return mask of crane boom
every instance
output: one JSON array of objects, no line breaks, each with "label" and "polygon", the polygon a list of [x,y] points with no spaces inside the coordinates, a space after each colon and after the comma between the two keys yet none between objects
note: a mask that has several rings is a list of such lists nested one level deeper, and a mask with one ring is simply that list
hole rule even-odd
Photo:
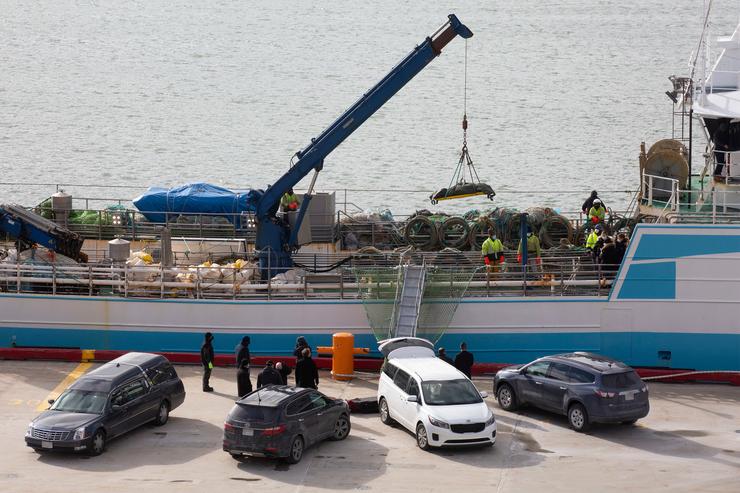
[{"label": "crane boom", "polygon": [[296,153],[297,160],[290,169],[258,197],[256,208],[257,229],[256,248],[259,252],[260,262],[263,272],[269,267],[272,272],[279,272],[292,266],[290,251],[295,245],[296,235],[309,204],[315,177],[301,205],[291,237],[286,225],[275,216],[282,196],[313,170],[316,174],[321,170],[326,157],[432,61],[452,39],[459,35],[463,38],[470,38],[474,34],[451,13],[446,23],[413,50],[379,82],[359,99],[305,148]]}]

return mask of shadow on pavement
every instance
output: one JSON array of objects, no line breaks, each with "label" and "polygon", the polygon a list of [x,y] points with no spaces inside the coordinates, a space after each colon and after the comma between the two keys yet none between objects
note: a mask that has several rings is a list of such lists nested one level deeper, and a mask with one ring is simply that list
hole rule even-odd
[{"label": "shadow on pavement", "polygon": [[[235,460],[240,471],[258,477],[287,484],[326,489],[348,490],[364,489],[365,484],[383,475],[387,466],[386,461],[388,449],[373,439],[350,435],[346,440],[338,442],[325,441],[307,450],[301,462],[291,466],[280,460],[252,457],[245,457]],[[248,478],[244,480],[254,480],[254,478]]]},{"label": "shadow on pavement", "polygon": [[38,460],[48,465],[77,470],[106,472],[123,471],[144,466],[172,465],[186,463],[221,447],[223,432],[221,428],[201,420],[176,417],[172,416],[166,425],[159,427],[145,425],[109,442],[104,453],[96,458],[85,455],[49,452],[38,455]]}]

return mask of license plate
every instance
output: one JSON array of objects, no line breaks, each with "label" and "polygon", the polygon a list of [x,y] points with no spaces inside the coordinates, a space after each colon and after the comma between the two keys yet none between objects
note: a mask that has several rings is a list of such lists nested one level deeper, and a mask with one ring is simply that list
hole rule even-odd
[{"label": "license plate", "polygon": [[254,432],[254,430],[250,428],[244,428],[242,432],[243,436],[253,436]]},{"label": "license plate", "polygon": [[634,398],[635,394],[630,392],[631,393],[626,393],[624,396],[626,401],[630,401],[634,400]]},{"label": "license plate", "polygon": [[53,442],[43,441],[41,443],[42,448],[48,449],[52,449],[53,447]]}]

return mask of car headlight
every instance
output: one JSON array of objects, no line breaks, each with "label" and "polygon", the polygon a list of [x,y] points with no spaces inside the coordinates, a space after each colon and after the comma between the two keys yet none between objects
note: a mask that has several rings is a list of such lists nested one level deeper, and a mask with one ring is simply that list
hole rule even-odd
[{"label": "car headlight", "polygon": [[32,436],[33,430],[33,423],[29,423],[28,428],[27,426],[26,436],[28,437]]},{"label": "car headlight", "polygon": [[77,429],[76,429],[73,436],[73,440],[81,440],[85,438],[85,431],[86,431],[85,427],[81,427]]},{"label": "car headlight", "polygon": [[451,428],[449,424],[443,421],[436,419],[431,416],[428,417],[430,423],[434,426],[441,428],[447,429]]},{"label": "car headlight", "polygon": [[493,425],[495,422],[495,417],[492,412],[491,415],[488,419],[485,424],[485,428],[486,427]]}]

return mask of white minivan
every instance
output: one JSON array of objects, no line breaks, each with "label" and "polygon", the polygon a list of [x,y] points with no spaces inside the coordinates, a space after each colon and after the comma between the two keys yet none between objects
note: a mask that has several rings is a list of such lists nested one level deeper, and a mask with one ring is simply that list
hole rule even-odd
[{"label": "white minivan", "polygon": [[377,396],[381,421],[388,425],[397,422],[415,434],[418,446],[425,451],[430,447],[452,446],[493,445],[496,437],[496,427],[494,415],[483,400],[488,394],[479,391],[467,377],[453,366],[435,356],[433,343],[425,339],[407,337],[384,340],[379,343],[379,349],[386,358],[379,381]]}]

